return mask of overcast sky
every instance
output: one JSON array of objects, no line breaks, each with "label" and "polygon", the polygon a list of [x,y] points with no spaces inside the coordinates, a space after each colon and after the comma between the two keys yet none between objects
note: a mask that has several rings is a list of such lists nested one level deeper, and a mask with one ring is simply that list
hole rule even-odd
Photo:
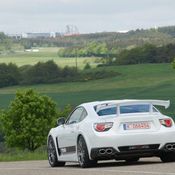
[{"label": "overcast sky", "polygon": [[80,33],[99,32],[106,31],[122,31],[139,28],[148,28],[158,26],[175,25],[175,0],[0,0],[0,31],[7,33],[35,32],[49,32],[54,31],[65,32],[65,25],[74,25],[78,27]]}]

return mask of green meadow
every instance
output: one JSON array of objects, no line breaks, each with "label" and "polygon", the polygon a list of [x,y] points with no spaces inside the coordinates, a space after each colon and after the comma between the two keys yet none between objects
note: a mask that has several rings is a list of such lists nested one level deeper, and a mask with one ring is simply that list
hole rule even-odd
[{"label": "green meadow", "polygon": [[39,52],[28,52],[21,50],[16,50],[15,53],[13,53],[5,55],[0,55],[0,63],[14,63],[19,66],[28,65],[33,65],[39,62],[45,62],[49,60],[53,60],[55,62],[61,67],[63,67],[67,65],[70,66],[76,66],[76,60],[77,58],[78,68],[82,69],[85,65],[86,63],[90,63],[92,66],[92,67],[97,65],[96,60],[98,59],[94,57],[88,57],[70,58],[60,58],[58,55],[59,48],[55,47],[51,47],[49,48],[38,48]]},{"label": "green meadow", "polygon": [[[156,99],[171,100],[171,106],[167,110],[160,108],[162,112],[174,118],[175,120],[175,69],[173,69],[171,64],[139,64],[137,65],[117,66],[98,68],[99,69],[111,70],[120,73],[120,75],[104,79],[87,81],[85,82],[71,82],[55,84],[44,84],[28,86],[14,86],[10,87],[0,88],[0,109],[5,109],[9,106],[10,102],[14,99],[16,91],[20,91],[31,88],[37,91],[42,94],[50,96],[56,103],[58,108],[63,108],[65,105],[70,104],[73,106],[86,102],[99,100],[122,99]],[[32,65],[37,63],[38,61],[42,61],[54,60],[59,66],[63,67],[67,65],[71,66],[75,66],[75,58],[60,58],[57,56],[58,48],[39,48],[40,51],[35,53],[19,51],[12,55],[8,55],[0,56],[0,63],[4,62],[7,63],[11,62],[15,63],[19,66],[28,64]],[[46,159],[47,157],[45,150],[37,151],[33,153],[26,151],[12,150],[8,153],[0,153],[0,161],[28,160],[33,160]],[[79,69],[82,69],[87,62],[91,64],[93,68],[97,65],[96,58],[77,58],[78,64]],[[95,69],[91,69],[92,71]]]},{"label": "green meadow", "polygon": [[49,95],[52,99],[56,101],[57,105],[59,108],[63,107],[68,104],[70,104],[74,106],[84,102],[99,100],[120,99],[156,99],[171,100],[171,104],[170,108],[165,111],[162,109],[165,113],[173,117],[175,116],[175,71],[170,64],[142,64],[138,65],[118,66],[109,67],[101,68],[98,69],[103,69],[112,70],[120,73],[121,75],[105,79],[88,81],[86,82],[75,82],[55,84],[44,85],[26,86],[18,86],[2,88],[0,90],[0,108],[6,108],[14,97],[17,90],[24,90],[28,88],[32,88],[43,94]]}]

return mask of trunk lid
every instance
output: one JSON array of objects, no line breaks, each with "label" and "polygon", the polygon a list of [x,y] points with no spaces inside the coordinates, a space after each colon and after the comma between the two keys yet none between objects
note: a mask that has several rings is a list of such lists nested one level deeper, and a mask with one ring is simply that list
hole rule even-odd
[{"label": "trunk lid", "polygon": [[152,114],[128,114],[126,115],[120,115],[119,118],[118,116],[114,122],[114,126],[115,130],[119,132],[120,133],[132,133],[149,132],[155,132],[159,130],[161,126],[160,124],[158,115]]}]

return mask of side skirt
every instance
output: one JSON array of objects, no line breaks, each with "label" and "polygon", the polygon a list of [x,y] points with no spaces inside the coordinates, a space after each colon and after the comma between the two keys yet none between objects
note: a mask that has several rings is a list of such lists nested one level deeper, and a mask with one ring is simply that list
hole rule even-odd
[{"label": "side skirt", "polygon": [[58,139],[56,136],[56,145],[58,154],[59,158],[58,156],[59,161],[63,161],[74,162],[78,162],[78,160],[76,152],[76,146],[74,146],[64,147],[60,148],[58,143]]},{"label": "side skirt", "polygon": [[60,148],[61,155],[69,154],[73,154],[76,153],[76,146],[69,146],[71,147],[66,147]]}]

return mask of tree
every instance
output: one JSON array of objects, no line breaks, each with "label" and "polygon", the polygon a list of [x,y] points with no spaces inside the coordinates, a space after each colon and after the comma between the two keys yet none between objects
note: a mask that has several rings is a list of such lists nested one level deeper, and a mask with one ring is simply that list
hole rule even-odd
[{"label": "tree", "polygon": [[[3,128],[2,130],[3,126],[1,122],[0,123],[0,143],[3,142],[4,142],[4,141]],[[1,119],[3,112],[0,108],[0,119]],[[1,149],[1,148],[0,147],[0,149]]]},{"label": "tree", "polygon": [[84,70],[91,69],[91,67],[89,63],[86,63],[85,67],[84,65]]},{"label": "tree", "polygon": [[24,79],[23,83],[26,84],[34,84],[47,83],[51,83],[55,82],[57,78],[61,76],[61,70],[54,61],[50,60],[51,61],[43,62],[39,62],[24,72]]},{"label": "tree", "polygon": [[175,58],[174,61],[172,63],[173,68],[175,69]]},{"label": "tree", "polygon": [[46,143],[47,135],[49,130],[53,125],[53,121],[55,121],[55,118],[57,114],[56,109],[56,105],[50,98],[46,96],[40,95],[37,93],[30,89],[23,92],[17,92],[16,95],[15,99],[11,102],[9,109],[4,113],[2,117],[3,131],[5,136],[5,140],[8,146],[13,147],[18,147],[23,149],[27,149],[31,151],[33,151],[42,145]]},{"label": "tree", "polygon": [[63,78],[67,78],[72,77],[72,78],[78,76],[78,73],[76,68],[74,67],[65,66],[62,71],[62,76]]},{"label": "tree", "polygon": [[69,115],[73,109],[73,106],[72,106],[69,104],[65,106],[64,109],[59,109],[58,114],[58,118],[60,118],[64,117],[66,119]]},{"label": "tree", "polygon": [[10,63],[9,64],[1,63],[0,66],[0,87],[8,86],[17,85],[18,85],[21,77],[18,67],[14,64]]},{"label": "tree", "polygon": [[33,45],[32,41],[31,40],[23,39],[21,43],[24,47],[24,49],[31,49]]}]

